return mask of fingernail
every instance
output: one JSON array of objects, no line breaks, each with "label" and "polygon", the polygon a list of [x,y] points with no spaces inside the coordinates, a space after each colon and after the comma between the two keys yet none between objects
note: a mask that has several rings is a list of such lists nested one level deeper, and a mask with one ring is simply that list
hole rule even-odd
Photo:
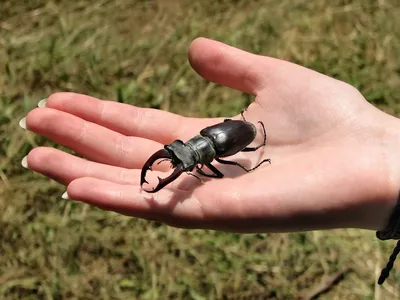
[{"label": "fingernail", "polygon": [[22,159],[21,164],[24,168],[29,169],[27,157],[29,156],[26,156]]},{"label": "fingernail", "polygon": [[46,107],[47,99],[46,97],[45,99],[43,99],[39,101],[37,106],[41,108]]},{"label": "fingernail", "polygon": [[67,191],[63,193],[61,197],[63,199],[69,199],[69,195],[68,195]]},{"label": "fingernail", "polygon": [[26,129],[26,117],[22,118],[19,122],[19,126],[24,129]]}]

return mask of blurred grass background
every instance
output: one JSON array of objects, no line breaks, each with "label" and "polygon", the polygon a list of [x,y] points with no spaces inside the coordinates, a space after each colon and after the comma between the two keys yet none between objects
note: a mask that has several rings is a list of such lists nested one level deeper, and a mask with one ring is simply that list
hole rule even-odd
[{"label": "blurred grass background", "polygon": [[273,56],[292,61],[345,81],[357,87],[370,102],[393,115],[398,115],[400,108],[400,7],[398,0],[334,0],[312,1],[303,0],[257,1],[226,0],[210,1],[166,0],[86,0],[22,1],[0,0],[0,299],[309,299],[318,287],[340,271],[350,268],[343,278],[319,299],[395,299],[400,297],[400,262],[396,263],[389,279],[383,286],[376,286],[376,280],[391,251],[394,242],[378,242],[373,232],[358,230],[341,230],[287,234],[240,235],[210,231],[176,229],[159,224],[130,218],[61,199],[64,188],[42,176],[23,169],[19,162],[35,145],[54,145],[41,137],[25,132],[18,127],[18,121],[43,98],[56,91],[72,91],[140,106],[157,108],[191,116],[227,116],[236,114],[253,100],[250,96],[205,81],[192,70],[187,61],[187,50],[191,41],[198,36],[210,37],[258,54]]}]

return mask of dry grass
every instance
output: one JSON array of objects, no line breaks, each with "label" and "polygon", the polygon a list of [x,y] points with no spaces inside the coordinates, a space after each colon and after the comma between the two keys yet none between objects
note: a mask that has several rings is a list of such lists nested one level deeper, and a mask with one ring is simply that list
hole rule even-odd
[{"label": "dry grass", "polygon": [[273,1],[193,1],[185,0],[167,1],[89,0],[20,1],[2,0],[0,6],[0,80],[0,227],[1,236],[0,259],[0,299],[239,299],[269,298],[296,299],[303,297],[327,277],[348,266],[353,270],[320,299],[392,299],[400,297],[400,262],[383,287],[375,285],[377,276],[394,243],[377,242],[373,232],[349,230],[287,234],[240,235],[209,231],[191,231],[172,228],[159,224],[129,218],[60,199],[64,188],[40,175],[30,173],[20,167],[20,162],[33,146],[52,145],[49,141],[18,129],[18,122],[39,100],[56,91],[74,91],[142,106],[158,108],[194,116],[218,116],[235,114],[252,100],[249,96],[205,81],[195,74],[187,62],[187,47],[198,36],[211,37],[259,54],[274,56],[296,62],[354,85],[374,104],[395,115],[400,111],[400,6],[396,0],[322,1],[293,0]]}]

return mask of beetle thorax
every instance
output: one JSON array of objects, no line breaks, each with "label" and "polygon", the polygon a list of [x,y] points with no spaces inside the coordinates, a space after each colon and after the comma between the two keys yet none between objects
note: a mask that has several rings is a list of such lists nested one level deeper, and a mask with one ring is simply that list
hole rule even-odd
[{"label": "beetle thorax", "polygon": [[203,164],[207,164],[211,162],[212,162],[216,155],[216,150],[215,152],[214,146],[211,140],[207,137],[201,136],[202,135],[197,135],[189,140],[186,144],[193,149],[193,150],[196,155],[197,164],[198,163]]}]

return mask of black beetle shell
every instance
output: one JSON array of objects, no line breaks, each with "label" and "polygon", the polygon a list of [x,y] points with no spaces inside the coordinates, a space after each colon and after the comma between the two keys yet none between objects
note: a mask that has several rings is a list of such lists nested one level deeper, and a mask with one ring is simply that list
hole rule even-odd
[{"label": "black beetle shell", "polygon": [[251,123],[245,121],[235,120],[228,120],[228,121],[207,127],[200,131],[201,136],[209,137],[214,144],[216,151],[217,157],[225,157],[230,156],[235,154],[243,149],[253,141],[256,136],[257,132],[255,126]]}]

